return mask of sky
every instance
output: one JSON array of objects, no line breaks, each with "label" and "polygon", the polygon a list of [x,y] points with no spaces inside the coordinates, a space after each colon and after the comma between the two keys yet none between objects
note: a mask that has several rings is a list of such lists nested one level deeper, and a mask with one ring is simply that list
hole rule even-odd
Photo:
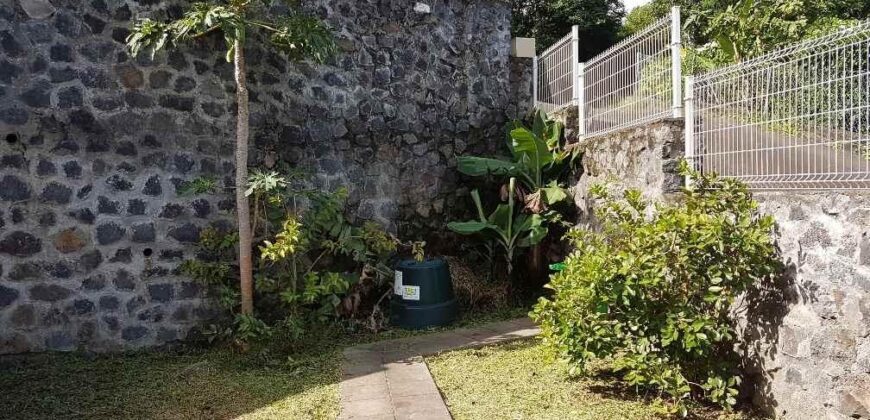
[{"label": "sky", "polygon": [[640,5],[642,5],[647,3],[651,0],[623,0],[624,5],[627,12]]}]

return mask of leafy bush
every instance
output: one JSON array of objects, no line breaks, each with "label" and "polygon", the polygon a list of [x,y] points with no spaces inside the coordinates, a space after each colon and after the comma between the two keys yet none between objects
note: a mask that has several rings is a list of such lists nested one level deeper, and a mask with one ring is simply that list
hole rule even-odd
[{"label": "leafy bush", "polygon": [[181,267],[182,273],[208,286],[219,305],[236,318],[232,321],[210,327],[211,338],[227,338],[244,347],[250,342],[281,334],[295,340],[312,325],[341,320],[349,320],[373,329],[379,328],[384,318],[379,307],[384,298],[392,289],[390,285],[393,273],[389,263],[404,248],[416,258],[422,259],[424,243],[403,243],[374,223],[352,224],[345,215],[346,189],[328,192],[304,188],[305,177],[298,173],[254,172],[249,181],[248,195],[252,197],[252,228],[257,246],[253,251],[259,258],[255,268],[256,317],[239,315],[239,293],[238,270],[234,269],[237,236],[212,229],[205,229],[201,236],[197,258],[185,261]]},{"label": "leafy bush", "polygon": [[[503,182],[515,177],[520,183],[516,189],[517,196],[525,205],[525,211],[538,214],[546,213],[549,207],[566,200],[568,196],[561,182],[567,174],[570,165],[577,156],[577,148],[572,151],[568,150],[563,138],[564,127],[562,123],[551,119],[542,111],[536,110],[531,117],[531,127],[526,127],[523,122],[513,121],[506,125],[506,145],[511,156],[509,158],[495,157],[461,156],[457,158],[457,168],[463,174],[476,177],[487,176],[497,176]],[[502,191],[506,190],[506,186],[502,186]]]},{"label": "leafy bush", "polygon": [[238,242],[238,234],[223,232],[213,228],[206,228],[200,233],[199,250],[195,259],[190,259],[183,262],[180,267],[181,273],[202,284],[209,286],[217,298],[217,302],[222,308],[231,309],[239,303],[237,285],[231,282],[236,276],[233,266],[235,251],[235,247]]},{"label": "leafy bush", "polygon": [[[471,193],[477,215],[476,220],[448,223],[449,230],[464,235],[473,235],[481,240],[479,245],[488,259],[489,279],[505,276],[510,277],[515,273],[514,263],[521,248],[530,248],[529,261],[525,267],[530,276],[546,278],[540,269],[544,267],[544,246],[539,246],[549,234],[563,228],[565,217],[572,209],[568,193],[564,186],[569,175],[572,164],[579,154],[579,148],[569,148],[563,135],[564,127],[561,122],[551,119],[543,111],[535,110],[525,122],[513,121],[507,124],[505,131],[508,156],[483,157],[479,156],[461,156],[457,158],[457,169],[466,176],[493,178],[497,183],[493,189],[501,199],[493,213],[485,215],[480,193],[477,189]],[[506,267],[504,271],[497,271],[496,267]]]},{"label": "leafy bush", "polygon": [[735,180],[719,179],[690,171],[684,161],[680,170],[694,181],[685,189],[685,200],[678,204],[660,204],[653,207],[635,190],[626,191],[621,200],[610,195],[604,187],[597,186],[592,193],[603,202],[596,212],[601,230],[576,229],[567,234],[576,249],[565,261],[564,270],[551,277],[552,297],[540,299],[531,316],[541,325],[543,341],[581,373],[594,360],[609,362],[630,384],[658,392],[673,412],[686,413],[688,398],[705,399],[725,407],[734,405],[740,378],[736,370],[737,362],[733,350],[735,331],[728,315],[736,296],[756,282],[767,282],[781,270],[770,233],[774,225],[772,217],[757,215],[755,203],[744,185]]},{"label": "leafy bush", "polygon": [[507,273],[510,274],[513,270],[513,263],[517,249],[531,247],[539,243],[548,233],[544,218],[537,214],[526,214],[515,210],[515,199],[514,195],[516,180],[512,177],[509,183],[507,203],[499,204],[493,212],[487,217],[484,212],[478,191],[474,190],[471,194],[478,213],[478,220],[474,220],[462,222],[452,222],[447,225],[450,230],[463,235],[478,235],[498,245],[504,255]]}]

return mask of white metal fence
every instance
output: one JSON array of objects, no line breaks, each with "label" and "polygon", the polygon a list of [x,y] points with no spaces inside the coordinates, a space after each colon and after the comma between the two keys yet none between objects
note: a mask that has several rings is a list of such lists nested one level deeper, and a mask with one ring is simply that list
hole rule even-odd
[{"label": "white metal fence", "polygon": [[533,73],[535,106],[547,112],[562,108],[566,106],[576,104],[577,94],[575,89],[577,69],[579,61],[579,27],[574,26],[571,33],[562,38],[534,59],[533,64]]},{"label": "white metal fence", "polygon": [[549,112],[573,105],[578,106],[580,138],[605,134],[669,116],[682,117],[681,43],[680,8],[674,7],[670,15],[635,35],[626,39],[585,63],[579,61],[579,30],[576,25],[570,33],[548,48],[533,60],[533,94],[536,108]]},{"label": "white metal fence", "polygon": [[698,170],[740,179],[755,189],[870,189],[870,21],[831,35],[797,44],[747,62],[713,71],[695,78],[687,78],[686,117],[686,156]]},{"label": "white metal fence", "polygon": [[597,136],[663,118],[681,116],[682,101],[680,9],[674,6],[670,15],[631,37],[624,40],[581,65],[579,73],[580,135],[586,137]]}]

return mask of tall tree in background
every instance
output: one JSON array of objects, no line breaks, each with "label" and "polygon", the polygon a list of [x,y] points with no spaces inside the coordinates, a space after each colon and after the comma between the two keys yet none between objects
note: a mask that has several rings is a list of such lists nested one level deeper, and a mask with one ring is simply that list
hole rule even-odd
[{"label": "tall tree in background", "polygon": [[622,19],[625,13],[621,0],[512,0],[512,9],[513,17],[512,28],[515,36],[536,38],[539,51],[548,47],[570,32],[573,25],[580,25],[580,56],[583,61],[602,51],[617,41]]},{"label": "tall tree in background", "polygon": [[[220,34],[225,42],[226,60],[234,63],[237,105],[238,109],[235,160],[236,167],[235,186],[236,208],[238,217],[241,306],[241,315],[253,315],[253,285],[252,238],[249,203],[245,193],[248,175],[249,109],[245,55],[245,46],[249,33],[261,32],[272,46],[293,60],[310,59],[321,63],[336,50],[331,33],[318,19],[304,15],[298,2],[287,2],[274,6],[271,0],[212,0],[214,1],[193,3],[183,17],[165,23],[147,18],[137,21],[127,40],[129,50],[134,57],[143,50],[150,50],[152,57],[163,48],[174,47],[180,43]],[[212,43],[202,43],[197,45],[207,47]],[[270,20],[270,15],[278,15]]]},{"label": "tall tree in background", "polygon": [[620,37],[624,38],[635,34],[654,23],[667,13],[658,10],[658,6],[657,2],[652,2],[636,7],[627,14],[620,30]]},{"label": "tall tree in background", "polygon": [[857,19],[866,19],[870,10],[870,2],[863,0],[652,0],[649,4],[636,8],[627,17],[621,35],[627,36],[637,32],[647,25],[667,15],[672,4],[681,6],[684,23],[684,29],[689,41],[696,46],[712,45],[705,53],[715,65],[738,62],[772,51],[787,44],[829,33],[852,23]]}]

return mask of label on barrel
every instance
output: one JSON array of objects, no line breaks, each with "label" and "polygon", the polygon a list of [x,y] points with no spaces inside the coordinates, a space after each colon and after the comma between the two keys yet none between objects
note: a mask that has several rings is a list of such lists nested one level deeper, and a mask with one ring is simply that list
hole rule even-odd
[{"label": "label on barrel", "polygon": [[394,287],[394,294],[399,295],[403,295],[403,275],[401,271],[397,270],[395,270]]},{"label": "label on barrel", "polygon": [[404,286],[402,289],[402,297],[404,300],[419,301],[420,299],[420,286]]}]

